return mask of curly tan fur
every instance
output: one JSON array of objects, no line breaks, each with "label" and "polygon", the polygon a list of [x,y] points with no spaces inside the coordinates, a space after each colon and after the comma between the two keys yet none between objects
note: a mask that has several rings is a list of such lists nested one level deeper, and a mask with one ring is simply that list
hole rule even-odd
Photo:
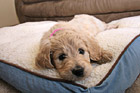
[{"label": "curly tan fur", "polygon": [[[42,67],[47,68],[53,68],[55,67],[59,73],[61,77],[67,80],[73,80],[71,81],[79,80],[83,79],[87,77],[91,74],[92,68],[92,64],[91,66],[90,60],[92,60],[96,61],[101,64],[104,63],[111,61],[112,57],[112,53],[111,55],[110,52],[104,50],[99,46],[97,41],[95,39],[96,34],[104,30],[106,26],[107,25],[96,18],[88,15],[77,15],[79,16],[75,16],[71,21],[67,22],[59,22],[54,26],[47,32],[44,35],[41,41],[40,45],[40,49],[38,54],[36,58],[36,64]],[[72,71],[72,70],[76,68],[78,66],[85,69],[84,70],[83,75],[79,77],[73,74]],[[65,54],[66,56],[67,57],[63,60],[60,60],[59,57],[61,54]],[[53,31],[59,28],[63,28],[59,31],[55,32],[53,36],[51,38],[50,36]],[[84,50],[84,54],[80,54],[78,50],[80,49],[82,49]],[[51,62],[52,61],[55,63],[53,65]],[[51,59],[50,55],[52,55],[52,59]]]}]

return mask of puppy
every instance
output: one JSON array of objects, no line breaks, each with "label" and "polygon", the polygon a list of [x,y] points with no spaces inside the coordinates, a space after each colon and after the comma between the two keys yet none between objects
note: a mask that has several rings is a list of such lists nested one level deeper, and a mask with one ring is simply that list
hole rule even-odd
[{"label": "puppy", "polygon": [[95,39],[96,34],[104,30],[106,26],[107,25],[103,22],[92,16],[86,15],[82,14],[84,15],[78,15],[74,17],[71,21],[67,22],[59,22],[55,25],[47,32],[44,35],[41,40],[40,45],[40,49],[38,54],[36,58],[36,64],[41,67],[44,68],[50,68],[48,69],[54,68],[57,70],[62,78],[67,80],[74,81],[85,79],[87,77],[91,74],[92,68],[91,61],[95,61],[100,64],[105,63],[111,61],[112,57],[112,54],[109,52],[104,50],[99,46],[97,41]]}]

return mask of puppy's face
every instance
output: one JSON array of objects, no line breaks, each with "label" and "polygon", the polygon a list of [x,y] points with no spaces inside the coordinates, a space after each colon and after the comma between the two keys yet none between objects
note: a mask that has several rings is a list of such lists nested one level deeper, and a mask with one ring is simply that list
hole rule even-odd
[{"label": "puppy's face", "polygon": [[63,36],[62,36],[58,38],[54,38],[51,43],[52,60],[53,60],[55,66],[59,73],[61,77],[67,80],[73,80],[71,81],[79,80],[83,79],[90,75],[92,70],[92,65],[91,67],[89,53],[87,47],[82,39],[77,36],[73,35],[65,35]]},{"label": "puppy's face", "polygon": [[[49,37],[50,33],[48,34],[49,33],[44,34],[40,44],[40,49],[38,54],[36,58],[36,65],[46,68],[54,68],[54,66],[59,73],[61,77],[67,80],[69,80],[74,81],[83,79],[87,77],[91,74],[92,68],[91,64],[90,63],[90,59],[96,61],[101,64],[110,61],[112,58],[112,54],[107,51],[105,51],[101,48],[99,46],[95,39],[86,35],[82,35],[82,33],[76,33],[73,31],[62,31],[58,32],[51,37]],[[88,37],[85,37],[86,36]]]}]

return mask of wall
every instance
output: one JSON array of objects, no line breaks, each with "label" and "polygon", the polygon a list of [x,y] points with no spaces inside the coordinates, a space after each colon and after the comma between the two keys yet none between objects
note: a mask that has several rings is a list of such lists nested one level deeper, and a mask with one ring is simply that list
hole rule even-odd
[{"label": "wall", "polygon": [[15,8],[15,4],[14,0],[0,0],[0,27],[8,26],[18,24],[19,23],[16,13]]}]

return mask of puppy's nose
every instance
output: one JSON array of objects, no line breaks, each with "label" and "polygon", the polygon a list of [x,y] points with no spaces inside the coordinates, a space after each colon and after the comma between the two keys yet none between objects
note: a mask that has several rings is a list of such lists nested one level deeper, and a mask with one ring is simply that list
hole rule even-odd
[{"label": "puppy's nose", "polygon": [[72,73],[78,77],[83,77],[84,72],[84,68],[80,66],[76,66],[72,71]]}]

